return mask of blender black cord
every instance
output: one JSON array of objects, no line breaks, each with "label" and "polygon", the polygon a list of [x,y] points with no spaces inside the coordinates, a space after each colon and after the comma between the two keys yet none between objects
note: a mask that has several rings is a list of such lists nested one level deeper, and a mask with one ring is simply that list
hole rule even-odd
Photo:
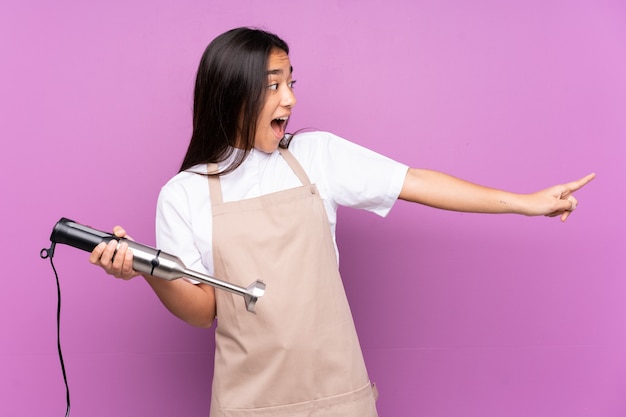
[{"label": "blender black cord", "polygon": [[42,249],[40,255],[42,259],[48,258],[50,259],[50,263],[54,272],[57,288],[57,346],[59,358],[66,390],[66,405],[67,405],[65,417],[68,417],[70,413],[70,392],[67,377],[62,351],[60,339],[60,328],[61,306],[61,292],[59,280],[57,272],[53,262],[54,246],[54,241],[49,249]]}]

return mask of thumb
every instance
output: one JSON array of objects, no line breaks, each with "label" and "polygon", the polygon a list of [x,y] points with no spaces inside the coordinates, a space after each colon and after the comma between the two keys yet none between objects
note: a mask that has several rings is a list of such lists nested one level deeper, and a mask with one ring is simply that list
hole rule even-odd
[{"label": "thumb", "polygon": [[131,240],[133,240],[126,232],[124,228],[118,225],[116,225],[113,229],[113,233],[116,237],[121,238],[125,238]]}]

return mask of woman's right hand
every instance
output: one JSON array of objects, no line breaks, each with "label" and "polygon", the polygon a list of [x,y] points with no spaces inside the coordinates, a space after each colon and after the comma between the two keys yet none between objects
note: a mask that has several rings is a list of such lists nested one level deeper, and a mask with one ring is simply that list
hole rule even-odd
[{"label": "woman's right hand", "polygon": [[[126,242],[113,239],[107,243],[103,241],[95,247],[89,258],[90,263],[100,266],[109,274],[121,279],[128,280],[141,274],[133,269],[133,255]],[[112,233],[117,237],[132,240],[121,226],[115,226]]]}]

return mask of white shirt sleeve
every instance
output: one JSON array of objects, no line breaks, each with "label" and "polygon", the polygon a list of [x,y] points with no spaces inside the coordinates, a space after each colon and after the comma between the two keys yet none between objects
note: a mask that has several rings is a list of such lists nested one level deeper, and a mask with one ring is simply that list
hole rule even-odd
[{"label": "white shirt sleeve", "polygon": [[[212,258],[211,231],[211,209],[208,197],[208,181],[206,176],[188,172],[183,172],[174,177],[162,188],[157,201],[156,220],[156,239],[157,247],[163,251],[179,257],[186,267],[192,270],[212,276],[214,274]],[[206,198],[198,198],[197,194],[202,191],[206,192]]]},{"label": "white shirt sleeve", "polygon": [[295,157],[299,160],[310,177],[312,182],[319,185],[322,198],[332,200],[333,204],[371,211],[381,216],[386,216],[399,196],[409,166],[407,166],[375,152],[330,133],[322,132],[313,132],[296,136],[290,148]]}]

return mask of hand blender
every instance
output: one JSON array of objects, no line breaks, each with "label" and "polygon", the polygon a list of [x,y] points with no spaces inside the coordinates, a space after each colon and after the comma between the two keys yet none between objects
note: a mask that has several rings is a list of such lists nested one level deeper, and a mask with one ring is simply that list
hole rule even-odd
[{"label": "hand blender", "polygon": [[247,311],[254,313],[254,308],[257,301],[264,294],[266,286],[262,281],[257,280],[246,288],[241,287],[195,271],[188,269],[178,257],[145,245],[82,225],[66,218],[61,218],[54,227],[50,237],[51,243],[50,249],[42,249],[40,256],[44,258],[53,256],[55,243],[66,244],[85,251],[91,252],[99,243],[114,240],[123,241],[127,243],[133,254],[133,269],[141,273],[145,273],[166,280],[173,280],[185,277],[190,278],[223,290],[243,296]]}]

